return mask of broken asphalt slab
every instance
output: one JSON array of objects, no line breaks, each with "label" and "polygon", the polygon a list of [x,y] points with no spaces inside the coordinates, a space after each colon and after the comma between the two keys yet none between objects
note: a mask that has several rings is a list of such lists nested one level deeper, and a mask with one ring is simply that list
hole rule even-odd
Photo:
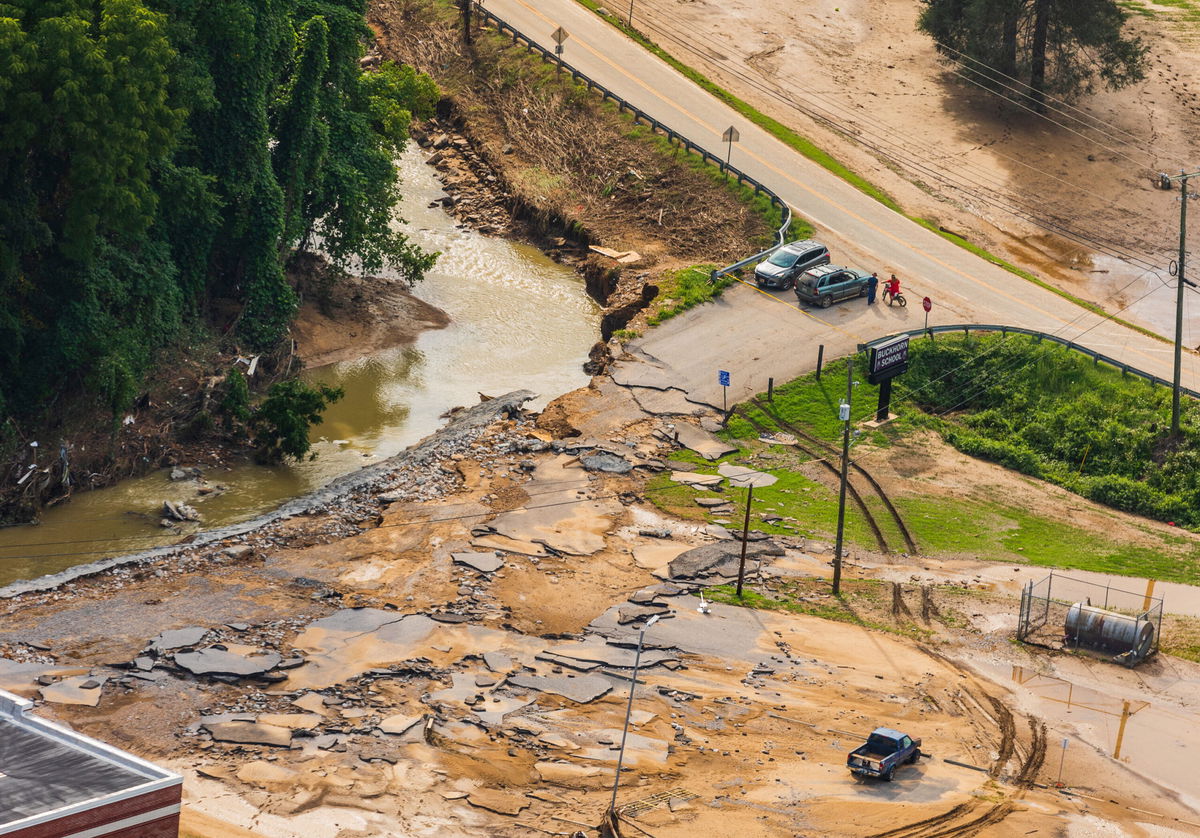
[{"label": "broken asphalt slab", "polygon": [[[732,558],[736,561],[740,561],[741,545],[735,542],[720,542],[695,547],[680,554],[669,562],[668,571],[670,578],[689,579],[713,573],[718,568]],[[746,552],[748,560],[753,559],[757,560],[763,557],[777,557],[785,555],[785,550],[769,540],[749,545]]]},{"label": "broken asphalt slab", "polygon": [[157,652],[167,651],[187,647],[194,647],[202,643],[209,630],[204,627],[188,627],[179,629],[164,631],[151,641],[149,648]]},{"label": "broken asphalt slab", "polygon": [[578,703],[588,703],[602,697],[613,689],[613,683],[600,675],[560,676],[536,676],[524,674],[510,676],[508,683],[513,686],[559,695]]},{"label": "broken asphalt slab", "polygon": [[723,441],[699,427],[686,422],[680,422],[675,425],[674,435],[679,444],[693,451],[708,460],[716,460],[725,455],[736,452],[737,448]]},{"label": "broken asphalt slab", "polygon": [[292,730],[286,727],[247,721],[227,721],[223,722],[202,722],[201,728],[208,731],[215,741],[238,744],[249,744],[290,747],[292,738]]},{"label": "broken asphalt slab", "polygon": [[450,554],[454,563],[465,565],[483,573],[492,573],[504,566],[504,561],[494,552],[458,552]]},{"label": "broken asphalt slab", "polygon": [[282,662],[282,656],[274,652],[250,655],[237,654],[214,646],[194,652],[179,653],[174,656],[176,665],[195,675],[231,675],[243,677],[263,676]]}]

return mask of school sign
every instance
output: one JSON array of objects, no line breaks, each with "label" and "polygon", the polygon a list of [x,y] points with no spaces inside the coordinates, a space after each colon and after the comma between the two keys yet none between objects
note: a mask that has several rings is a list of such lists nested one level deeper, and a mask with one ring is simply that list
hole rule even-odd
[{"label": "school sign", "polygon": [[909,346],[909,335],[901,335],[869,347],[868,362],[868,379],[871,384],[879,384],[903,373],[908,370]]}]

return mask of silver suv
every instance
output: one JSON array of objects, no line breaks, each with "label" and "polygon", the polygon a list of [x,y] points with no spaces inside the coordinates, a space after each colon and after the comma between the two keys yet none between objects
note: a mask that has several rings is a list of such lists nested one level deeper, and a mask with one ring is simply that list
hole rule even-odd
[{"label": "silver suv", "polygon": [[806,270],[830,262],[829,248],[814,240],[803,240],[790,243],[779,248],[755,268],[755,279],[759,288],[769,287],[786,290],[793,287],[797,278]]}]

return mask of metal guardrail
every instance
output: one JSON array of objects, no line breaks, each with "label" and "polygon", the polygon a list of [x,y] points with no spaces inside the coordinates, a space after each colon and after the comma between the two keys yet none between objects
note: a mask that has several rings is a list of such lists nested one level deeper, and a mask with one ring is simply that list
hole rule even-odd
[{"label": "metal guardrail", "polygon": [[776,233],[778,242],[776,246],[714,273],[712,279],[721,273],[741,267],[784,244],[792,219],[791,209],[776,193],[762,183],[653,117],[573,67],[552,51],[544,47],[475,1],[475,12],[483,20],[494,25],[499,33],[509,33],[514,44],[523,43],[531,51],[537,53],[545,60],[555,64],[572,75],[573,80],[583,84],[591,91],[599,93],[603,100],[611,100],[616,104],[619,112],[630,112],[635,124],[645,124],[653,131],[659,132],[689,152],[699,154],[704,161],[716,166],[723,173],[736,179],[739,185],[748,185],[757,193],[765,196],[781,211],[781,223]]},{"label": "metal guardrail", "polygon": [[[1056,335],[1016,326],[985,324],[961,324],[934,326],[898,332],[858,345],[860,351],[904,334],[913,337],[926,335],[932,338],[935,333],[961,332],[968,336],[972,331],[977,332],[1000,333],[1004,335],[1011,333],[1027,335],[1042,340],[1047,340],[1064,346],[1069,349],[1091,357],[1095,363],[1104,363],[1121,371],[1123,375],[1133,375],[1143,379],[1154,385],[1173,387],[1173,382],[1131,366],[1073,341]],[[1200,400],[1200,392],[1182,386],[1181,392]]]}]

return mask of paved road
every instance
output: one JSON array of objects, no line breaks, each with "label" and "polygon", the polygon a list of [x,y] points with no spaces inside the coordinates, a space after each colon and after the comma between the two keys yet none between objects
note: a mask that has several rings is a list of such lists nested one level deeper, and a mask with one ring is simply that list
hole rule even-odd
[{"label": "paved road", "polygon": [[[721,303],[700,307],[659,327],[632,347],[657,361],[657,368],[628,376],[671,382],[687,392],[689,400],[718,405],[722,402],[715,370],[728,369],[735,375],[729,396],[734,400],[765,389],[768,375],[782,381],[813,369],[817,344],[826,344],[826,356],[842,354],[856,345],[898,329],[921,327],[924,316],[919,300],[928,295],[936,304],[929,323],[1004,323],[1060,335],[1168,380],[1173,376],[1172,347],[1108,320],[972,255],[878,204],[743,118],[572,0],[488,0],[487,8],[545,46],[552,47],[551,33],[560,25],[569,33],[563,56],[566,61],[680,133],[716,153],[725,153],[720,134],[732,124],[741,133],[730,162],[775,190],[795,211],[814,222],[834,253],[834,261],[901,276],[910,305],[906,310],[869,308],[855,299],[825,311],[801,311],[792,294],[766,295],[747,285],[729,290]],[[1184,358],[1183,385],[1200,389],[1200,365],[1191,352]]]}]

